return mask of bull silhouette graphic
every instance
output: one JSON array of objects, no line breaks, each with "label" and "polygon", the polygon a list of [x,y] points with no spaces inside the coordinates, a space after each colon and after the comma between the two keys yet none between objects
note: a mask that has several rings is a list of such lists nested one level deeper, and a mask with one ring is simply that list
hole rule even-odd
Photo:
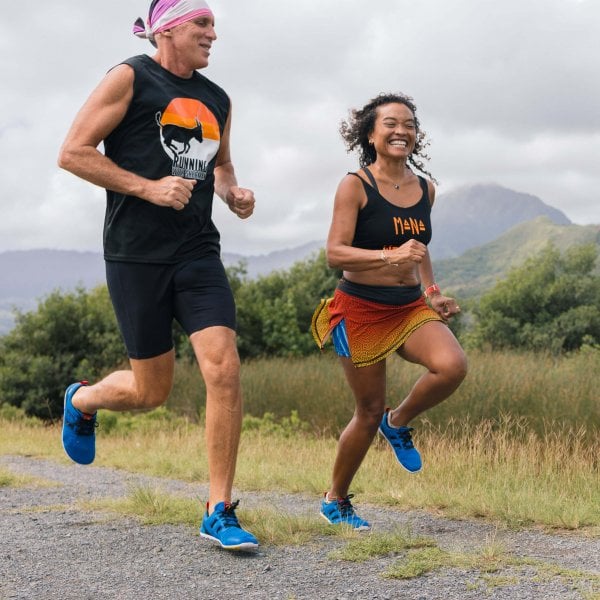
[{"label": "bull silhouette graphic", "polygon": [[201,143],[203,142],[203,136],[202,123],[195,117],[195,127],[184,127],[172,124],[167,124],[163,125],[161,121],[162,117],[162,113],[160,111],[156,113],[156,121],[161,130],[161,133],[165,146],[171,150],[176,157],[187,154],[190,149],[190,142],[194,139]]}]

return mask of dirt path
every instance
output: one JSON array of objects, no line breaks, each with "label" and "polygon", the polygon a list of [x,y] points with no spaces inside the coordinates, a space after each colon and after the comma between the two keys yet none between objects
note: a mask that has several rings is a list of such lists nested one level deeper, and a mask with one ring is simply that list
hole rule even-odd
[{"label": "dirt path", "polygon": [[[382,578],[382,573],[400,558],[396,555],[356,564],[329,559],[330,551],[345,544],[344,540],[324,538],[302,547],[263,547],[259,553],[249,555],[224,552],[200,539],[196,529],[180,526],[142,526],[134,520],[80,510],[78,501],[125,495],[130,484],[148,484],[195,498],[205,498],[206,486],[140,476],[100,467],[84,467],[22,457],[4,456],[0,458],[0,467],[56,483],[52,486],[0,487],[0,600],[17,599],[56,600],[84,599],[153,600],[201,599],[205,600],[254,599],[292,600],[319,599],[397,600],[510,599],[563,600],[600,598],[598,583],[589,583],[594,576],[600,576],[600,539],[571,535],[548,535],[534,531],[497,531],[491,526],[477,522],[441,519],[422,512],[402,512],[361,504],[361,515],[369,519],[379,532],[409,525],[413,534],[431,537],[443,550],[474,551],[494,539],[516,556],[533,558],[565,569],[576,569],[590,575],[573,579],[536,567],[508,567],[492,574],[456,569],[442,569],[408,581]],[[277,496],[253,493],[239,493],[245,508],[274,503],[283,510],[315,515],[319,499],[296,495]]]}]

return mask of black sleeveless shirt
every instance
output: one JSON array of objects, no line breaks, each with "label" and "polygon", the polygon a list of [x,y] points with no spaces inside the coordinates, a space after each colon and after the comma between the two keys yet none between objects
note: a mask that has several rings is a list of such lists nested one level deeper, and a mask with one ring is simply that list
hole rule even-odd
[{"label": "black sleeveless shirt", "polygon": [[367,249],[382,249],[398,247],[411,239],[415,239],[427,245],[431,240],[431,222],[430,217],[431,207],[427,183],[423,177],[418,176],[422,194],[420,200],[414,205],[407,207],[399,207],[391,203],[382,196],[377,187],[374,177],[368,169],[364,169],[371,182],[372,186],[356,173],[348,173],[359,178],[363,185],[367,198],[367,204],[359,211],[352,246]]},{"label": "black sleeveless shirt", "polygon": [[162,67],[147,55],[140,55],[123,61],[134,69],[133,97],[125,117],[104,141],[105,154],[120,167],[144,177],[155,180],[171,175],[197,180],[189,204],[181,211],[155,205],[145,200],[107,190],[107,205],[104,227],[104,255],[106,260],[169,264],[214,253],[220,253],[220,236],[212,220],[212,206],[214,190],[214,168],[221,138],[230,108],[230,101],[225,91],[196,71],[190,79],[180,78]]}]

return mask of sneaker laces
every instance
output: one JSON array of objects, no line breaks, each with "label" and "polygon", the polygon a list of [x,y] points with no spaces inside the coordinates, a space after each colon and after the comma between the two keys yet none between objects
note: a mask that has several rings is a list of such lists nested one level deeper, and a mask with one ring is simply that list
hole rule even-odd
[{"label": "sneaker laces", "polygon": [[351,502],[351,498],[354,497],[354,494],[350,494],[344,498],[338,499],[338,505],[341,516],[345,518],[355,516],[354,508]]},{"label": "sneaker laces", "polygon": [[74,428],[77,435],[90,436],[94,434],[95,429],[99,425],[95,417],[90,419],[79,418],[73,423],[69,423],[70,426]]},{"label": "sneaker laces", "polygon": [[220,513],[219,518],[223,524],[225,528],[232,527],[240,527],[235,511],[240,501],[238,500],[232,503],[225,503],[225,509]]},{"label": "sneaker laces", "polygon": [[407,427],[402,429],[397,432],[400,439],[400,442],[405,450],[409,450],[415,447],[413,443],[411,434],[409,433],[414,429],[411,427]]}]

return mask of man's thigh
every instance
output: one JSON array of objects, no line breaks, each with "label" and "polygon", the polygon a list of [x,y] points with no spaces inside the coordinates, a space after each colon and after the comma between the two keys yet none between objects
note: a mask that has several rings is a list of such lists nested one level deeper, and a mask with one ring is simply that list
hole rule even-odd
[{"label": "man's thigh", "polygon": [[216,253],[211,255],[188,261],[177,268],[174,280],[174,293],[175,317],[189,337],[196,332],[211,327],[224,327],[235,330],[236,326],[235,303],[223,264]]},{"label": "man's thigh", "polygon": [[173,279],[174,265],[163,265],[106,261],[107,283],[115,313],[130,359],[147,359],[162,355],[173,348],[172,332],[173,310]]}]

